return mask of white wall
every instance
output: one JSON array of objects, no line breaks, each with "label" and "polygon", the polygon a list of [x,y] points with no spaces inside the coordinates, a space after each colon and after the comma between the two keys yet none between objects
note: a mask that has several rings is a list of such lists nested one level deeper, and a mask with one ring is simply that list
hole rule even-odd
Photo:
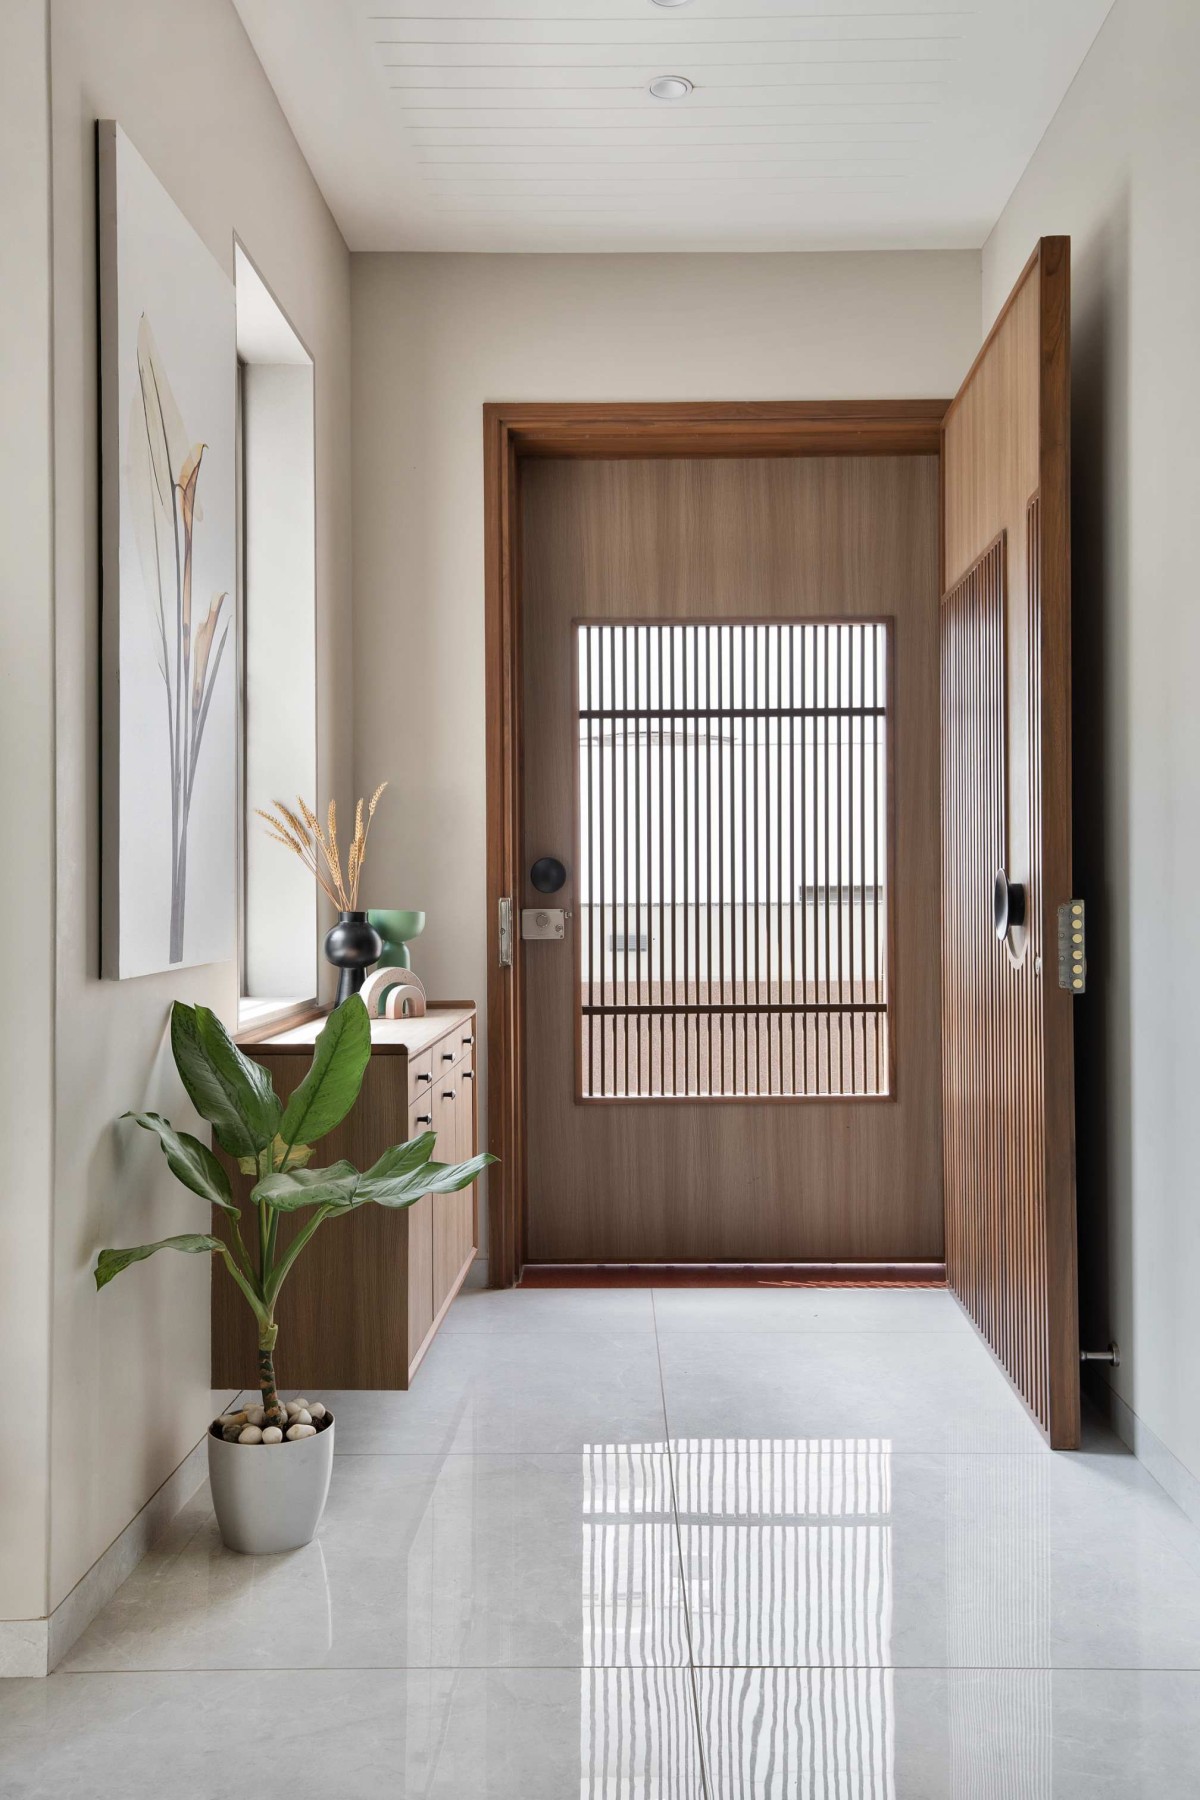
[{"label": "white wall", "polygon": [[[242,372],[242,440],[244,464],[244,791],[252,814],[281,800],[293,807],[298,793],[311,800],[315,790],[315,721],[311,699],[315,689],[313,371],[306,363],[246,362]],[[243,926],[244,994],[257,1000],[310,1000],[318,983],[317,889],[312,877],[255,822],[245,840]]]},{"label": "white wall", "polygon": [[653,400],[932,397],[953,395],[979,344],[979,260],[976,252],[731,256],[576,256],[362,255],[353,257],[355,625],[355,767],[359,789],[392,779],[372,840],[364,888],[367,905],[425,907],[429,922],[412,958],[435,995],[484,999],[486,983],[482,443],[481,405],[487,400]]},{"label": "white wall", "polygon": [[[194,0],[185,13],[158,0],[56,0],[49,10],[51,105],[47,115],[45,4],[19,0],[5,9],[4,168],[20,177],[6,192],[4,250],[19,266],[0,286],[6,408],[1,491],[18,509],[15,570],[6,561],[5,699],[0,728],[21,752],[7,767],[11,825],[26,832],[22,871],[9,867],[6,985],[21,1024],[19,1087],[3,1081],[7,1197],[0,1249],[4,1375],[10,1399],[3,1463],[20,1477],[0,1483],[0,1620],[37,1618],[62,1599],[203,1434],[209,1411],[209,1270],[204,1260],[161,1255],[97,1296],[90,1271],[98,1247],[200,1227],[204,1209],[177,1188],[148,1138],[114,1121],[131,1104],[184,1112],[163,1038],[171,999],[202,1000],[234,1019],[236,972],[229,964],[120,983],[99,980],[99,548],[94,120],[115,116],[223,266],[231,272],[236,229],[316,357],[320,739],[323,784],[349,776],[349,257],[228,0]],[[52,1009],[47,908],[57,924],[56,998]],[[46,255],[47,167],[53,175],[52,266]],[[46,1380],[50,1381],[49,1493],[45,1477]],[[50,520],[50,420],[53,428],[53,535]],[[53,1131],[49,1087],[52,1025],[54,1037]]]},{"label": "white wall", "polygon": [[1200,1293],[1200,1207],[1197,1203],[1197,1088],[1200,1084],[1200,706],[1196,705],[1200,646],[1197,410],[1200,399],[1200,213],[1200,118],[1194,85],[1200,64],[1200,10],[1192,0],[1119,0],[984,249],[983,324],[989,324],[1039,234],[1072,236],[1073,555],[1076,646],[1077,889],[1089,902],[1089,994],[1077,1009],[1080,1230],[1084,1335],[1094,1345],[1118,1339],[1123,1361],[1112,1382],[1122,1399],[1193,1477],[1200,1478],[1200,1389],[1195,1364],[1197,1297]]},{"label": "white wall", "polygon": [[[52,543],[49,104],[46,0],[13,0],[4,14],[4,54],[0,61],[0,167],[5,170],[4,227],[0,234],[0,390],[4,396],[4,429],[0,433],[0,580],[0,666],[3,670],[0,740],[9,844],[17,847],[0,888],[0,940],[6,945],[4,1027],[0,1035],[0,1143],[3,1147],[5,1196],[0,1208],[0,1369],[10,1402],[0,1465],[0,1617],[32,1618],[46,1611],[50,1242],[53,1091],[54,840]],[[0,1636],[0,1673],[5,1667],[6,1639]],[[6,1634],[9,1651],[21,1634]]]}]

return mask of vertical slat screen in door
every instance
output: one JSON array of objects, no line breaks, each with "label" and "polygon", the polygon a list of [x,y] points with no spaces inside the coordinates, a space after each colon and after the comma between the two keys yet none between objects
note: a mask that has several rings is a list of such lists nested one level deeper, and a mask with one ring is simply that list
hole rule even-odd
[{"label": "vertical slat screen in door", "polygon": [[584,623],[577,626],[579,1097],[585,1100],[881,1098],[894,1091],[889,990],[889,627],[883,620],[820,623]]}]

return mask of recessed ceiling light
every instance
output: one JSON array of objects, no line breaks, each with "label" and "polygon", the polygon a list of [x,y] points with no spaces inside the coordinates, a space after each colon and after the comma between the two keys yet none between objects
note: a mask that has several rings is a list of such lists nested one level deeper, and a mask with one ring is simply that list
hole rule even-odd
[{"label": "recessed ceiling light", "polygon": [[682,100],[693,91],[693,83],[685,77],[673,75],[662,75],[649,82],[649,93],[656,99],[670,101]]},{"label": "recessed ceiling light", "polygon": [[674,7],[689,4],[691,0],[652,0],[653,3],[661,7]]}]

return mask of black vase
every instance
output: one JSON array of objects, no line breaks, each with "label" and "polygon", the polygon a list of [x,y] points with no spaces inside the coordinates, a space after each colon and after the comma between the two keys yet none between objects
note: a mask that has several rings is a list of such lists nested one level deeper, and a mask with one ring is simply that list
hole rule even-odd
[{"label": "black vase", "polygon": [[366,911],[342,911],[337,924],[327,933],[324,946],[326,958],[340,970],[335,1002],[335,1007],[361,989],[368,969],[381,957],[384,943],[378,931],[370,924]]}]

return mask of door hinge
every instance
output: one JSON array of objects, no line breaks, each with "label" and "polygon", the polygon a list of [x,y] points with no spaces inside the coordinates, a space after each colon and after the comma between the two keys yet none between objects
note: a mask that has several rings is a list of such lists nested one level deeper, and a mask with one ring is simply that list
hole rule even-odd
[{"label": "door hinge", "polygon": [[500,897],[498,904],[498,960],[500,968],[508,968],[512,966],[513,956],[513,904],[511,896]]},{"label": "door hinge", "polygon": [[1086,991],[1086,919],[1085,904],[1082,899],[1075,898],[1057,907],[1059,978],[1059,987],[1077,995]]}]

